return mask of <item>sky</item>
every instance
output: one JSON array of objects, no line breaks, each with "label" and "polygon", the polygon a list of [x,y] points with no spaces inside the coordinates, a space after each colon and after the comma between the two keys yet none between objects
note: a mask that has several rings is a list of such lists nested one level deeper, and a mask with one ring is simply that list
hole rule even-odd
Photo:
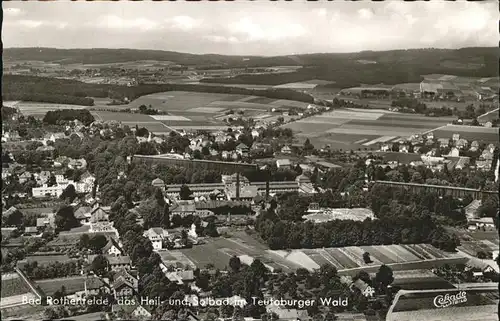
[{"label": "sky", "polygon": [[50,1],[2,2],[4,16],[2,38],[4,47],[110,48],[152,49],[185,52],[199,54],[212,53],[232,55],[262,55],[267,56],[322,52],[354,52],[366,50],[382,50],[420,48],[458,48],[476,46],[497,46],[499,41],[498,24],[499,16],[498,3],[494,0],[483,2],[448,2],[437,0],[426,2],[404,2],[397,0],[378,2],[361,1],[357,2],[333,1],[310,2],[302,1],[287,2],[253,1],[240,0],[233,2],[127,2],[88,2]]}]

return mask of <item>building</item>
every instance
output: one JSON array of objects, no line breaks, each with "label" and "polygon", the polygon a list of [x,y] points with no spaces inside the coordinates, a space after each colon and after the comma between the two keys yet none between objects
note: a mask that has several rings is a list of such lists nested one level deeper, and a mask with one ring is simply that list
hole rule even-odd
[{"label": "building", "polygon": [[149,229],[143,233],[143,236],[147,238],[151,241],[154,250],[159,250],[163,249],[163,243],[168,240],[168,235],[169,237],[168,231],[163,229],[163,228],[158,227],[154,227]]},{"label": "building", "polygon": [[119,276],[115,278],[115,280],[112,286],[115,299],[130,297],[134,296],[136,294],[137,290],[132,283],[122,276]]},{"label": "building", "polygon": [[171,206],[170,211],[172,215],[179,215],[182,217],[190,215],[194,215],[196,213],[196,209],[195,202],[190,200],[180,200],[176,202]]},{"label": "building", "polygon": [[154,186],[154,187],[162,189],[164,192],[165,190],[165,183],[162,179],[158,178],[157,178],[152,181],[152,186]]},{"label": "building", "polygon": [[257,196],[258,192],[258,188],[257,186],[249,185],[244,185],[239,187],[239,191],[238,192],[238,188],[235,184],[230,186],[226,187],[226,194],[229,200],[233,201],[237,200],[244,201],[248,201],[250,202]]},{"label": "building", "polygon": [[101,293],[109,293],[110,291],[109,287],[100,279],[97,277],[89,277],[85,279],[84,284],[85,294],[86,296],[97,295]]},{"label": "building", "polygon": [[103,254],[117,256],[123,255],[124,253],[123,249],[121,247],[115,239],[110,237],[109,239],[108,237],[108,243],[104,246],[102,250]]},{"label": "building", "polygon": [[291,154],[292,152],[291,148],[289,147],[291,146],[286,145],[281,149],[281,153],[286,154]]},{"label": "building", "polygon": [[269,313],[273,313],[277,315],[279,320],[294,321],[299,321],[311,320],[311,319],[308,314],[307,310],[291,309],[285,307],[272,304],[273,305],[270,305],[266,306],[266,312]]},{"label": "building", "polygon": [[105,256],[108,260],[111,270],[128,269],[130,269],[132,264],[131,260],[129,256],[115,256],[105,255]]},{"label": "building", "polygon": [[257,169],[257,165],[244,163],[230,162],[219,161],[201,160],[181,159],[172,157],[167,155],[134,155],[131,161],[138,162],[143,162],[148,164],[161,163],[166,164],[170,166],[178,166],[183,168],[196,169],[214,170],[218,170],[231,173],[242,172],[246,170],[253,169]]},{"label": "building", "polygon": [[[221,183],[203,183],[201,184],[185,184],[189,189],[194,197],[204,196],[208,196],[216,190],[225,190],[225,185]],[[182,184],[173,184],[171,185],[166,185],[165,194],[170,197],[178,198],[181,190]]]},{"label": "building", "polygon": [[289,159],[278,159],[277,161],[276,159],[276,164],[279,169],[290,169],[292,164],[291,163]]},{"label": "building", "polygon": [[474,219],[470,219],[468,222],[468,229],[471,230],[485,230],[490,231],[495,230],[494,218],[490,217],[484,217],[482,218]]},{"label": "building", "polygon": [[152,311],[151,307],[144,305],[137,304],[133,305],[126,305],[114,304],[112,307],[112,312],[120,318],[125,320],[129,319],[150,320],[152,316]]},{"label": "building", "polygon": [[238,154],[243,157],[249,156],[248,155],[249,151],[249,147],[246,145],[242,143],[238,144],[235,149]]},{"label": "building", "polygon": [[50,186],[50,188],[47,184],[43,184],[42,187],[36,187],[32,188],[32,195],[34,198],[53,197],[60,197],[64,190],[66,186],[60,185]]}]

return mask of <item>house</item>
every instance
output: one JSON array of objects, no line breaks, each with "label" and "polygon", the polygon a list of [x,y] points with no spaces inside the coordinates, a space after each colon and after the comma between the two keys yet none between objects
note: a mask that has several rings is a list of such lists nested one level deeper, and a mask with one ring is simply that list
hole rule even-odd
[{"label": "house", "polygon": [[439,138],[438,141],[440,147],[443,148],[448,147],[449,145],[449,139],[445,138]]},{"label": "house", "polygon": [[465,139],[461,138],[462,139],[459,139],[455,142],[455,146],[460,149],[463,149],[467,147],[468,143],[469,142]]},{"label": "house", "polygon": [[91,216],[92,208],[87,206],[82,206],[78,207],[74,212],[75,217],[82,225],[84,224],[88,224],[90,221]]},{"label": "house", "polygon": [[166,277],[172,282],[174,282],[180,285],[194,281],[195,278],[193,270],[180,270],[182,271],[178,271],[168,272],[166,273]]},{"label": "house", "polygon": [[429,132],[428,134],[427,132],[426,138],[427,140],[431,140],[431,142],[434,138],[434,136],[433,132]]},{"label": "house", "polygon": [[481,230],[485,231],[486,230],[490,231],[495,229],[494,219],[491,217],[484,217],[482,218],[476,219],[472,219],[468,221],[468,229],[471,230]]},{"label": "house", "polygon": [[115,279],[112,286],[115,299],[130,297],[134,295],[137,291],[133,284],[124,277],[123,276],[119,276],[115,278]]},{"label": "house", "polygon": [[408,153],[409,147],[407,144],[402,144],[404,145],[400,145],[399,148],[399,152],[406,153]]},{"label": "house", "polygon": [[132,268],[131,267],[131,260],[129,256],[115,256],[105,255],[105,256],[108,260],[111,270],[115,270],[123,268],[128,269]]},{"label": "house", "polygon": [[258,131],[254,129],[255,130],[252,130],[251,134],[253,138],[254,139],[258,138],[260,135],[259,131]]},{"label": "house", "polygon": [[454,147],[450,150],[450,151],[448,155],[448,156],[453,157],[459,157],[460,152],[458,148]]},{"label": "house", "polygon": [[152,181],[152,186],[157,187],[155,188],[159,188],[164,191],[165,191],[165,183],[162,179],[158,178],[157,178]]},{"label": "house", "polygon": [[108,243],[104,246],[102,250],[103,254],[116,256],[123,255],[123,250],[116,240],[115,239],[110,237],[109,239],[108,237]]},{"label": "house", "polygon": [[158,227],[154,227],[149,229],[143,233],[143,236],[147,238],[151,241],[154,250],[159,250],[163,249],[163,242],[168,240],[168,235],[169,237],[168,231],[167,231],[162,228]]},{"label": "house", "polygon": [[456,133],[452,135],[452,140],[454,141],[458,141],[460,138],[460,134]]},{"label": "house", "polygon": [[173,204],[173,205],[170,209],[171,214],[174,215],[179,215],[182,217],[190,215],[194,215],[196,212],[196,207],[194,201],[186,200],[180,200]]},{"label": "house", "polygon": [[469,150],[472,151],[477,151],[479,149],[479,145],[480,146],[478,141],[473,141],[471,144],[471,146]]},{"label": "house", "polygon": [[380,150],[385,152],[393,150],[392,149],[392,144],[384,143],[386,144],[382,144],[380,148]]},{"label": "house", "polygon": [[249,148],[248,146],[242,143],[238,144],[235,149],[237,154],[238,154],[244,157],[248,156]]},{"label": "house", "polygon": [[86,296],[97,295],[101,293],[109,293],[110,291],[109,287],[100,279],[97,277],[88,277],[84,282],[84,288],[85,294]]},{"label": "house", "polygon": [[117,280],[118,278],[122,278],[132,285],[133,288],[136,292],[138,288],[138,278],[130,272],[127,270],[123,268],[122,268],[114,271],[113,278],[114,276],[114,280]]},{"label": "house", "polygon": [[24,231],[24,235],[27,236],[33,236],[38,234],[38,230],[36,226],[28,226],[30,227],[25,227]]},{"label": "house", "polygon": [[32,188],[32,195],[34,198],[53,197],[58,197],[63,193],[64,189],[66,186],[62,185],[58,185],[49,187],[47,184],[43,184],[42,187],[36,187]]},{"label": "house", "polygon": [[37,218],[36,225],[36,227],[40,229],[44,229],[48,227],[55,228],[55,214],[53,213],[49,213],[45,216],[47,217],[43,217]]},{"label": "house", "polygon": [[24,172],[18,176],[18,180],[20,184],[22,184],[26,182],[32,178],[33,174],[31,172],[27,171]]},{"label": "house", "polygon": [[291,163],[289,159],[279,159],[275,161],[278,168],[279,169],[290,169],[291,167]]},{"label": "house", "polygon": [[308,314],[307,310],[291,309],[285,307],[272,304],[267,306],[266,307],[266,312],[269,313],[273,313],[277,315],[279,320],[294,321],[298,321],[311,320],[311,319]]},{"label": "house", "polygon": [[85,159],[81,158],[82,159],[71,159],[68,164],[67,167],[70,169],[85,169],[87,166],[87,162]]},{"label": "house", "polygon": [[366,297],[372,297],[374,293],[374,289],[367,284],[367,283],[360,279],[359,279],[351,283],[351,290],[355,289],[354,288],[358,290]]},{"label": "house", "polygon": [[292,150],[291,149],[288,145],[286,145],[281,149],[281,153],[286,154],[291,154]]},{"label": "house", "polygon": [[151,307],[144,305],[136,304],[132,305],[118,304],[113,304],[112,307],[112,312],[118,317],[125,320],[130,319],[149,320],[152,316],[152,311]]}]

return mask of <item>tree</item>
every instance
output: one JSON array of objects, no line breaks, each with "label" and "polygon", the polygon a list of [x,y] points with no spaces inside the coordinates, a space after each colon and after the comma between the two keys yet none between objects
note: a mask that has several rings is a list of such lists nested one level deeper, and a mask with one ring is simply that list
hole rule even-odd
[{"label": "tree", "polygon": [[207,236],[214,237],[218,237],[219,235],[217,228],[214,221],[213,221],[208,222],[208,223],[203,230],[203,234]]},{"label": "tree", "polygon": [[393,272],[391,268],[385,265],[381,265],[375,277],[375,281],[379,288],[379,289],[384,290],[394,281]]},{"label": "tree", "polygon": [[64,190],[60,196],[60,199],[63,200],[67,200],[70,202],[72,202],[77,196],[76,190],[73,184],[69,184]]},{"label": "tree", "polygon": [[108,270],[109,264],[108,260],[102,255],[97,255],[92,262],[91,267],[95,274],[101,276],[105,274]]},{"label": "tree", "polygon": [[304,143],[304,149],[306,152],[310,152],[310,151],[314,150],[314,145],[310,142],[309,138],[307,138]]},{"label": "tree", "polygon": [[89,248],[95,253],[102,254],[102,250],[104,247],[108,242],[107,238],[103,235],[99,234],[101,235],[96,235],[92,237],[89,241]]},{"label": "tree", "polygon": [[191,197],[192,193],[188,186],[184,184],[183,184],[180,189],[180,196],[181,200],[189,200]]},{"label": "tree", "polygon": [[229,261],[229,265],[232,271],[235,273],[239,272],[239,271],[241,267],[241,262],[239,258],[240,257],[234,256],[233,255]]},{"label": "tree", "polygon": [[166,228],[170,228],[171,225],[170,216],[171,213],[170,212],[169,206],[166,202],[163,209],[163,226]]},{"label": "tree", "polygon": [[74,211],[72,206],[65,205],[60,208],[56,213],[55,221],[56,229],[60,231],[62,230],[65,231],[72,229],[72,228],[80,226],[80,225],[79,221],[75,218]]},{"label": "tree", "polygon": [[90,239],[88,234],[84,234],[82,235],[81,235],[79,240],[78,247],[81,249],[88,249],[90,246]]},{"label": "tree", "polygon": [[367,264],[372,263],[372,261],[370,257],[370,253],[366,252],[364,252],[363,257],[363,259],[366,265]]},{"label": "tree", "polygon": [[57,185],[56,178],[54,174],[52,173],[49,178],[47,182],[47,186],[49,186],[49,187]]}]

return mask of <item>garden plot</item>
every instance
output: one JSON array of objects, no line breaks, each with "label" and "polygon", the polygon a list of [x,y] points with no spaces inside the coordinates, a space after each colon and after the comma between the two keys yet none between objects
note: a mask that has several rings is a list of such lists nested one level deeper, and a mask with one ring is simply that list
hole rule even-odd
[{"label": "garden plot", "polygon": [[190,121],[192,120],[183,116],[169,115],[153,115],[149,117],[159,121]]},{"label": "garden plot", "polygon": [[197,107],[195,108],[189,109],[186,111],[190,112],[203,113],[213,114],[218,113],[225,110],[227,108],[213,107]]}]

